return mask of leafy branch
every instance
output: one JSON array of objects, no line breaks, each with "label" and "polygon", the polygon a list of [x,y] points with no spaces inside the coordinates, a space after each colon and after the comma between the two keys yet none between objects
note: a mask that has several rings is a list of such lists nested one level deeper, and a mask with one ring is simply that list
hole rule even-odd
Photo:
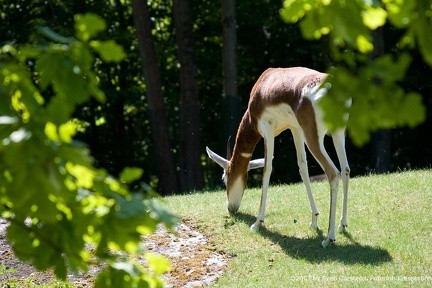
[{"label": "leafy branch", "polygon": [[[92,244],[95,248],[95,255],[100,262],[108,264],[99,274],[95,283],[95,287],[155,287],[163,285],[158,275],[169,270],[169,264],[165,259],[148,254],[141,245],[141,236],[153,233],[160,222],[171,229],[178,219],[163,208],[157,201],[137,192],[133,193],[128,189],[128,184],[140,178],[143,169],[126,167],[117,179],[102,169],[97,169],[86,145],[74,139],[78,127],[72,116],[77,106],[93,98],[104,102],[105,96],[98,86],[98,79],[92,70],[96,56],[105,61],[120,62],[125,56],[123,49],[112,40],[98,40],[94,37],[106,28],[105,22],[94,13],[75,16],[76,38],[61,36],[45,26],[38,30],[46,39],[37,44],[15,47],[8,45],[1,48],[0,61],[0,83],[4,84],[0,89],[0,170],[0,215],[11,222],[7,230],[7,237],[19,259],[31,262],[39,271],[53,267],[57,278],[66,279],[68,269],[75,273],[87,270],[92,254],[85,248]],[[116,251],[122,251],[133,254],[145,253],[150,270],[145,270],[139,263],[125,262]]]},{"label": "leafy branch", "polygon": [[[289,23],[298,23],[304,38],[309,39],[319,39],[325,36],[328,40],[335,65],[329,72],[334,76],[329,79],[332,88],[328,93],[333,97],[327,97],[320,103],[326,112],[325,119],[334,130],[346,124],[355,144],[360,146],[366,143],[370,138],[370,133],[378,129],[405,126],[413,127],[423,122],[426,118],[426,110],[423,104],[421,95],[415,91],[407,93],[400,87],[400,82],[404,77],[411,62],[410,49],[417,47],[426,63],[432,67],[432,46],[429,38],[432,33],[432,6],[430,1],[424,0],[402,0],[364,1],[360,0],[350,1],[328,0],[321,1],[309,0],[285,0],[281,12],[282,18]],[[390,54],[385,54],[371,62],[369,54],[375,49],[372,32],[385,24],[393,26],[405,32],[395,47],[398,51],[399,57],[394,57]],[[346,107],[347,99],[352,97],[352,107]],[[344,113],[350,111],[350,116],[348,121],[344,117]]]}]

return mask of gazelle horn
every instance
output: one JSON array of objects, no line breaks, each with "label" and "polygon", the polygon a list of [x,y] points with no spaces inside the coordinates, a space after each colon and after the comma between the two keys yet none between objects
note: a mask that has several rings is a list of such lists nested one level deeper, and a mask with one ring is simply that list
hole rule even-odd
[{"label": "gazelle horn", "polygon": [[227,160],[230,161],[231,157],[231,150],[230,143],[231,135],[230,135],[227,141]]}]

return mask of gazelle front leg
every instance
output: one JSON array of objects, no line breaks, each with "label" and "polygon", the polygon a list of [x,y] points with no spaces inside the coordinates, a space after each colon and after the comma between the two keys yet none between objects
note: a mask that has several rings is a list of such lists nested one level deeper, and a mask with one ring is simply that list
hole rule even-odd
[{"label": "gazelle front leg", "polygon": [[263,136],[264,134],[265,156],[265,162],[264,166],[263,179],[262,192],[259,211],[256,221],[250,228],[252,231],[257,232],[259,228],[264,221],[266,204],[267,194],[268,189],[269,185],[270,177],[272,170],[272,162],[274,150],[274,134],[270,127],[270,123],[264,123],[260,126]]},{"label": "gazelle front leg", "polygon": [[319,215],[319,211],[317,208],[310,184],[310,180],[308,171],[306,154],[304,142],[305,142],[303,133],[298,129],[291,129],[294,141],[297,154],[297,159],[299,170],[302,180],[306,188],[307,193],[311,208],[312,218],[310,225],[311,228],[319,229],[317,221]]}]

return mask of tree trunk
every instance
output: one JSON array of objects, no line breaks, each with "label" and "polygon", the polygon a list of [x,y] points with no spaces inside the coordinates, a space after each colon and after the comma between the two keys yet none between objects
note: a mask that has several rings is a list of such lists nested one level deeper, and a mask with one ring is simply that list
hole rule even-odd
[{"label": "tree trunk", "polygon": [[153,144],[156,154],[156,160],[161,193],[164,195],[175,193],[179,191],[171,147],[169,141],[168,129],[166,115],[163,100],[163,95],[160,76],[160,70],[157,62],[157,58],[151,35],[151,24],[150,15],[146,1],[140,0],[133,0],[133,14],[139,47],[139,51],[142,59],[142,68],[146,83],[147,95],[147,99],[150,116]]},{"label": "tree trunk", "polygon": [[[390,172],[391,166],[391,130],[385,129],[380,129],[372,134],[371,143],[371,165],[376,173],[386,173]],[[382,27],[372,31],[374,49],[370,56],[372,61],[377,58],[384,54],[384,43],[382,33]],[[379,84],[379,78],[374,80]]]},{"label": "tree trunk", "polygon": [[223,37],[223,49],[222,53],[223,59],[223,70],[224,88],[222,114],[222,129],[221,150],[226,149],[226,142],[229,136],[235,138],[237,129],[241,118],[241,98],[238,96],[236,54],[236,44],[237,40],[236,31],[237,27],[236,20],[236,4],[235,0],[222,0],[222,15]]},{"label": "tree trunk", "polygon": [[179,60],[180,64],[180,85],[181,89],[180,93],[181,97],[180,104],[180,134],[180,162],[181,176],[180,185],[182,191],[199,190],[203,188],[203,177],[200,156],[201,158],[200,135],[200,113],[199,90],[197,79],[197,66],[195,60],[195,46],[193,36],[193,31],[190,0],[173,0],[174,21]]}]

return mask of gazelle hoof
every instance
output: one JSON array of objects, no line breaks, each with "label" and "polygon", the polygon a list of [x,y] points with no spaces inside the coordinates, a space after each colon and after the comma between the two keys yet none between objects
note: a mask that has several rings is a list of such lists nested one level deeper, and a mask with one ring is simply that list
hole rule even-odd
[{"label": "gazelle hoof", "polygon": [[322,241],[321,245],[323,248],[327,248],[330,244],[336,241],[335,239],[331,239],[327,238],[326,240]]},{"label": "gazelle hoof", "polygon": [[311,227],[309,228],[315,229],[319,229],[318,222],[318,220],[319,212],[314,212],[316,213],[312,213],[312,220],[309,225]]},{"label": "gazelle hoof", "polygon": [[258,232],[260,227],[260,222],[257,222],[253,224],[250,228],[251,231],[254,232]]},{"label": "gazelle hoof", "polygon": [[346,228],[349,226],[347,224],[345,225],[340,224],[338,228],[340,233],[342,233],[346,232]]},{"label": "gazelle hoof", "polygon": [[310,225],[310,228],[314,229],[319,230],[319,226],[317,222],[313,223],[314,222],[310,222],[309,227]]}]

